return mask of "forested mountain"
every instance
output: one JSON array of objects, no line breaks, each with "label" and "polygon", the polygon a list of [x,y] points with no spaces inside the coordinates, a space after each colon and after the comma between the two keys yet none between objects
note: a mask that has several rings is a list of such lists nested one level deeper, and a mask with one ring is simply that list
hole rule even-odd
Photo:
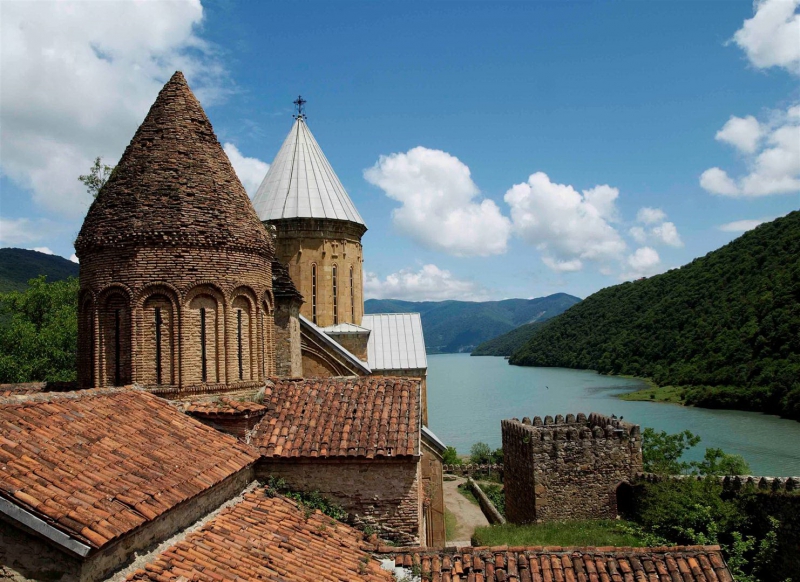
[{"label": "forested mountain", "polygon": [[510,359],[510,364],[595,369],[602,373],[625,374],[649,377],[660,385],[686,386],[685,399],[688,403],[710,407],[733,408],[779,413],[800,420],[800,210],[762,225],[721,248],[685,266],[651,278],[610,287],[597,292],[538,330]]},{"label": "forested mountain", "polygon": [[525,344],[542,325],[542,321],[522,325],[504,334],[479,344],[471,353],[472,356],[509,356]]},{"label": "forested mountain", "polygon": [[70,277],[78,277],[79,265],[59,256],[45,254],[37,251],[15,248],[0,248],[0,293],[12,291],[21,291],[27,288],[29,280],[37,277],[42,274],[46,275],[48,282],[60,281]]},{"label": "forested mountain", "polygon": [[505,333],[525,323],[543,321],[559,314],[581,300],[576,297],[561,293],[533,299],[510,299],[501,301],[473,302],[458,301],[416,302],[389,299],[385,300],[370,299],[365,302],[365,313],[397,313],[420,312],[427,349],[429,353],[447,353],[468,352],[480,343]]}]

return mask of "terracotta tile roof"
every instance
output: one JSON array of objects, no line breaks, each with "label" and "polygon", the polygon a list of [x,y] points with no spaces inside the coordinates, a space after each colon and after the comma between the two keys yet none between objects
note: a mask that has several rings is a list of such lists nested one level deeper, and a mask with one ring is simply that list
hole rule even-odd
[{"label": "terracotta tile roof", "polygon": [[188,405],[185,410],[189,414],[204,416],[239,416],[243,415],[250,416],[264,415],[268,408],[261,404],[250,401],[241,401],[223,397],[216,401],[195,402]]},{"label": "terracotta tile roof", "polygon": [[407,568],[418,567],[424,580],[435,582],[475,581],[494,582],[508,581],[521,582],[640,582],[707,581],[734,582],[731,574],[723,560],[719,546],[689,546],[638,548],[603,547],[591,548],[548,547],[501,547],[463,548],[443,551],[415,550],[393,553],[396,566]]},{"label": "terracotta tile roof", "polygon": [[5,397],[17,395],[23,395],[44,392],[47,386],[47,382],[31,382],[27,383],[20,383],[0,384],[0,397]]},{"label": "terracotta tile roof", "polygon": [[71,393],[34,395],[0,400],[0,495],[70,536],[98,548],[161,515],[179,503],[194,497],[254,462],[258,455],[234,438],[216,431],[182,413],[166,401],[142,391],[121,389],[97,389]]},{"label": "terracotta tile roof", "polygon": [[324,581],[394,581],[392,574],[384,570],[362,549],[362,533],[317,511],[307,517],[296,503],[282,497],[267,497],[262,488],[246,495],[243,501],[226,510],[205,525],[162,553],[153,561],[129,576],[127,580],[219,582],[223,580]]},{"label": "terracotta tile roof", "polygon": [[420,379],[369,376],[363,377],[320,378],[299,380],[278,379],[274,387],[267,389],[264,402],[270,409],[256,428],[251,442],[266,457],[360,457],[364,458],[414,456],[420,455]]},{"label": "terracotta tile roof", "polygon": [[190,89],[182,73],[176,72],[162,89],[107,182],[91,205],[74,246],[79,257],[88,249],[102,247],[118,247],[125,244],[194,247],[208,247],[236,249],[273,257],[274,248],[227,156],[224,152],[202,107]]}]

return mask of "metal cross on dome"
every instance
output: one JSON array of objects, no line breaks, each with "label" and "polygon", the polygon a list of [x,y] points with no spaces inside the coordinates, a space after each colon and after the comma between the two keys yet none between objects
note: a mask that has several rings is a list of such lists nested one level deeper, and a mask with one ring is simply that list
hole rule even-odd
[{"label": "metal cross on dome", "polygon": [[293,102],[295,106],[296,112],[295,118],[301,118],[299,117],[305,118],[305,112],[304,114],[305,105],[307,101],[303,99],[300,94],[297,99]]}]

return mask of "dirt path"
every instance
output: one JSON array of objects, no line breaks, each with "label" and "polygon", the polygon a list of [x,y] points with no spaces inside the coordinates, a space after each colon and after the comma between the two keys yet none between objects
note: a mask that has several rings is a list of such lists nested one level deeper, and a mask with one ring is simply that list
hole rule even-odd
[{"label": "dirt path", "polygon": [[490,525],[478,506],[474,504],[460,493],[457,488],[459,484],[466,482],[465,478],[458,477],[453,481],[443,481],[445,507],[456,517],[457,525],[455,539],[447,541],[447,545],[470,546],[470,539],[476,527]]}]

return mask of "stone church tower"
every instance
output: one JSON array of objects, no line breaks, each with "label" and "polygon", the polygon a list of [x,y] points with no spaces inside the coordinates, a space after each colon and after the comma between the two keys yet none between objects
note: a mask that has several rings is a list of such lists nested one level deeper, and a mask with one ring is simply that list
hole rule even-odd
[{"label": "stone church tower", "polygon": [[277,229],[276,258],[287,266],[291,277],[305,301],[300,310],[301,314],[320,327],[349,323],[360,325],[364,314],[363,295],[362,248],[361,239],[367,227],[310,131],[302,108],[304,101],[300,98],[296,103],[298,110],[293,126],[253,199],[253,204],[261,220]]},{"label": "stone church tower", "polygon": [[164,86],[111,176],[91,206],[75,244],[80,263],[78,376],[81,387],[115,386],[135,383],[179,391],[198,386],[244,388],[275,374],[271,261],[274,255],[273,245],[218,141],[202,108],[179,71]]}]

